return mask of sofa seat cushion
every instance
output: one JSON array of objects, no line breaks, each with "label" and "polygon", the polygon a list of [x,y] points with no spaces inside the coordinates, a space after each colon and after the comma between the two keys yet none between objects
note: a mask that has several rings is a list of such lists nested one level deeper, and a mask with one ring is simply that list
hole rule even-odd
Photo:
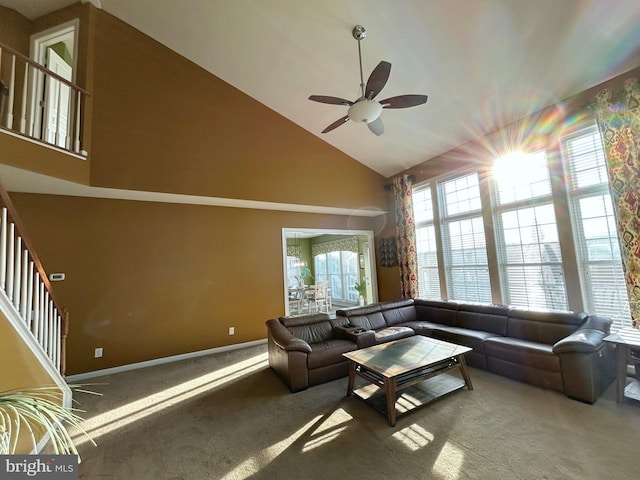
[{"label": "sofa seat cushion", "polygon": [[414,330],[408,327],[398,326],[389,327],[375,331],[375,340],[376,344],[389,342],[400,339],[409,337],[415,335]]},{"label": "sofa seat cushion", "polygon": [[560,364],[559,357],[552,352],[552,345],[543,344],[515,338],[505,337],[491,337],[486,339],[484,344],[487,357],[492,357],[514,363],[528,366],[529,367],[554,372],[560,372]]},{"label": "sofa seat cushion", "polygon": [[348,340],[334,338],[329,340],[315,343],[311,345],[312,349],[307,358],[307,365],[310,370],[336,364],[347,361],[341,354],[358,349],[356,343]]},{"label": "sofa seat cushion", "polygon": [[486,353],[484,344],[486,339],[500,336],[494,333],[457,327],[437,326],[439,327],[434,328],[431,334],[432,337],[441,340],[472,348],[475,353],[484,354]]}]

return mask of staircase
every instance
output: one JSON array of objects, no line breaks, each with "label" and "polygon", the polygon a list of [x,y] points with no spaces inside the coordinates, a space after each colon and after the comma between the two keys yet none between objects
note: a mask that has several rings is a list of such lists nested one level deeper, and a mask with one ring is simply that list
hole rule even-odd
[{"label": "staircase", "polygon": [[[68,312],[60,307],[54,295],[47,275],[19,220],[14,207],[4,187],[0,183],[0,314],[0,321],[7,321],[16,334],[13,338],[24,343],[33,355],[29,358],[13,358],[11,368],[18,368],[20,362],[38,362],[51,380],[50,384],[56,384],[63,393],[63,401],[65,406],[71,407],[71,392],[64,378],[65,372],[65,346],[68,329]],[[27,387],[36,385],[21,385]]]}]

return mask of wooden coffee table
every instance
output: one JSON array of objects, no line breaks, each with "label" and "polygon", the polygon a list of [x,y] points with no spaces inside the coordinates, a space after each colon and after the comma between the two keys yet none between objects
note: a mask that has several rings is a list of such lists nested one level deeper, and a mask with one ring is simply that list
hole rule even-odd
[{"label": "wooden coffee table", "polygon": [[[389,426],[395,426],[398,413],[395,407],[399,392],[413,387],[418,393],[412,392],[408,401],[409,407],[405,411],[411,410],[466,386],[469,390],[473,389],[464,356],[471,348],[418,335],[342,354],[351,361],[347,391],[347,396],[354,394],[387,415]],[[354,391],[356,376],[364,378],[369,384]],[[437,379],[433,378],[459,369],[463,379],[452,375],[445,375]]]}]

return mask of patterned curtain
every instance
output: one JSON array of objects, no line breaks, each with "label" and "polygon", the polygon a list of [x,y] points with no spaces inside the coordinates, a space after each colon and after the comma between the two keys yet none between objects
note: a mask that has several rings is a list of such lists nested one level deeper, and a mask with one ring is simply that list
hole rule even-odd
[{"label": "patterned curtain", "polygon": [[287,256],[291,256],[300,259],[302,258],[302,249],[300,245],[287,245]]},{"label": "patterned curtain", "polygon": [[623,91],[614,96],[609,90],[603,90],[596,96],[596,114],[605,146],[611,192],[613,198],[621,249],[622,262],[630,305],[633,327],[640,328],[640,161],[638,155],[640,148],[640,81],[636,78],[631,78],[625,82]]},{"label": "patterned curtain", "polygon": [[358,253],[358,240],[357,236],[351,236],[340,239],[311,245],[312,251],[312,256],[314,257],[318,255],[335,251],[349,251]]},{"label": "patterned curtain", "polygon": [[418,298],[416,239],[413,210],[412,197],[412,183],[407,174],[393,179],[393,188],[395,204],[396,229],[398,262],[400,269],[400,275],[402,295],[403,298]]}]

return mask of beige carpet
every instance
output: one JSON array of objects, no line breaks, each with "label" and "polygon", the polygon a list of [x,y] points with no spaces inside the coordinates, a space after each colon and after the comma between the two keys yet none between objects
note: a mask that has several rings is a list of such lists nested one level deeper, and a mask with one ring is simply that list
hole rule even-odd
[{"label": "beige carpet", "polygon": [[488,479],[549,479],[609,479],[613,480],[638,479],[640,464],[636,456],[640,442],[640,403],[615,404],[613,384],[594,406],[567,399],[564,395],[520,383],[481,370],[471,369],[474,391],[461,390],[399,419],[396,427],[389,427],[384,417],[358,399],[345,397],[346,377],[293,395],[267,366],[265,345],[93,379],[107,384],[90,387],[104,396],[75,395],[87,412],[85,426],[98,444],[96,448],[79,436],[81,457],[80,479],[159,480],[242,479]]}]

